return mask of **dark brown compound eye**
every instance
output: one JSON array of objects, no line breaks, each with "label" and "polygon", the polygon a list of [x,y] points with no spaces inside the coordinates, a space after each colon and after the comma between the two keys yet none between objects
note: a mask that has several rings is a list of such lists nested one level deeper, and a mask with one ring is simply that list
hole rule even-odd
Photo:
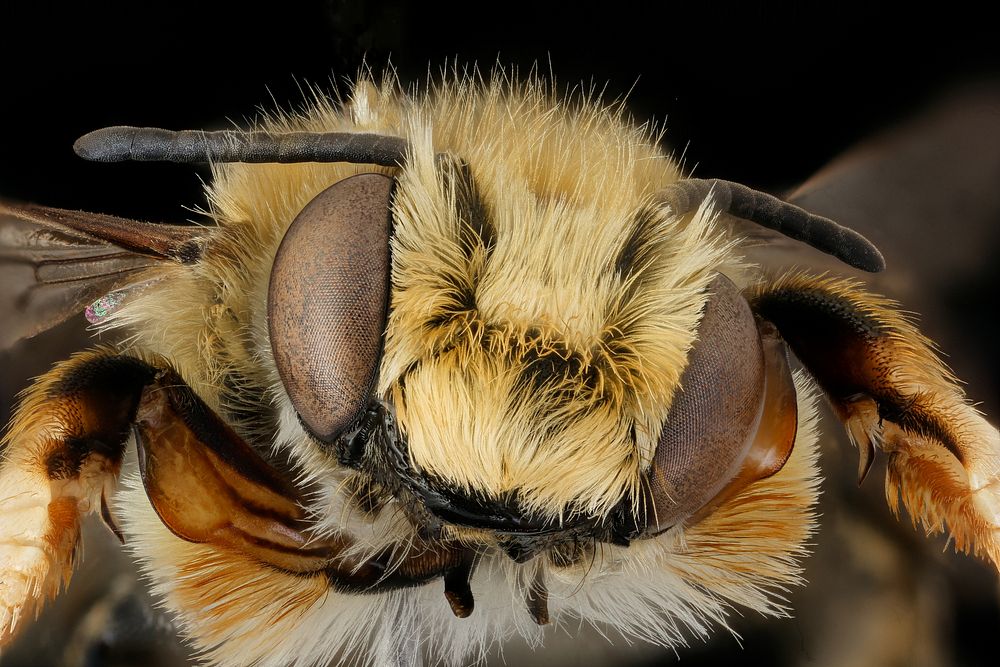
[{"label": "dark brown compound eye", "polygon": [[269,336],[278,372],[297,414],[311,433],[322,441],[331,442],[357,419],[366,407],[378,371],[387,316],[389,288],[392,178],[379,174],[363,174],[340,181],[317,195],[295,218],[280,245],[272,268],[268,296]]},{"label": "dark brown compound eye", "polygon": [[797,421],[794,387],[788,367],[784,345],[771,326],[757,321],[735,284],[720,274],[708,288],[711,293],[698,330],[698,336],[661,434],[647,477],[640,534],[653,535],[697,514],[734,484],[744,484],[774,474],[785,462],[793,444]]}]

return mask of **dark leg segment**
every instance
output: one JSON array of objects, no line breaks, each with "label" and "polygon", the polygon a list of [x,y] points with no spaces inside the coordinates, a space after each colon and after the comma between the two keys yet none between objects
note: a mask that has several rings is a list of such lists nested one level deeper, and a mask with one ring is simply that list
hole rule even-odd
[{"label": "dark leg segment", "polygon": [[867,292],[850,280],[793,275],[756,287],[748,297],[756,314],[775,324],[796,355],[819,382],[861,453],[859,481],[868,473],[876,445],[890,457],[886,491],[890,505],[896,511],[900,497],[910,514],[931,533],[949,529],[958,549],[982,553],[1000,565],[1000,434],[968,403],[957,381],[937,356],[931,342],[887,299]]}]

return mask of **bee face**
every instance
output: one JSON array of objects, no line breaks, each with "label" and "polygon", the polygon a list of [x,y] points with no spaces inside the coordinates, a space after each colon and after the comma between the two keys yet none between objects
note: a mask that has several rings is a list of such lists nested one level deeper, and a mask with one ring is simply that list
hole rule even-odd
[{"label": "bee face", "polygon": [[[129,330],[128,346],[71,359],[29,395],[7,438],[9,456],[0,474],[0,506],[34,483],[73,507],[105,507],[128,432],[136,433],[141,475],[120,494],[116,510],[130,546],[194,644],[218,664],[311,664],[352,657],[373,663],[401,652],[408,634],[425,639],[434,657],[460,664],[515,630],[534,641],[541,625],[575,618],[610,625],[623,633],[669,646],[723,618],[732,601],[772,615],[782,612],[773,592],[800,581],[798,565],[814,523],[818,384],[866,457],[877,443],[893,455],[890,477],[911,512],[940,527],[943,516],[960,546],[999,558],[991,502],[1000,437],[968,404],[923,337],[886,302],[849,282],[795,275],[774,281],[747,264],[726,216],[767,224],[868,271],[882,267],[879,252],[858,234],[737,184],[683,179],[647,130],[634,127],[621,108],[557,100],[539,80],[516,84],[499,75],[492,82],[459,78],[418,97],[362,80],[343,108],[322,100],[303,115],[268,121],[258,144],[251,134],[210,136],[115,128],[81,140],[76,150],[92,158],[193,154],[217,159],[208,191],[210,227],[183,230],[34,207],[1,209],[13,222],[44,226],[25,247],[69,233],[78,245],[103,241],[152,259],[100,289],[118,296],[97,325]],[[14,538],[0,530],[0,562],[31,575],[24,587],[1,591],[0,642],[36,592],[58,584],[45,565],[11,557]],[[47,563],[72,552],[76,514],[62,523],[24,518],[57,552]],[[35,413],[51,402],[64,415],[86,415],[63,429],[76,439],[52,442]],[[957,464],[965,475],[948,479],[945,498],[926,499]],[[789,370],[788,346],[815,376]],[[75,444],[84,436],[102,445],[82,454]]]},{"label": "bee face", "polygon": [[[603,515],[637,485],[640,465],[652,457],[655,423],[661,421],[677,383],[703,299],[702,292],[717,249],[706,241],[688,266],[680,267],[665,256],[657,262],[621,261],[642,225],[657,228],[656,243],[694,246],[705,237],[710,218],[702,216],[687,226],[645,209],[659,175],[629,160],[626,127],[601,128],[620,143],[600,149],[619,153],[619,179],[596,189],[598,153],[585,135],[570,145],[546,146],[547,127],[534,119],[516,129],[489,115],[478,122],[489,127],[458,129],[458,137],[526,134],[499,152],[467,141],[444,145],[468,162],[435,160],[430,146],[401,179],[396,201],[393,300],[387,335],[381,387],[394,401],[413,465],[445,484],[485,498],[516,497],[526,508],[551,518],[575,509]],[[563,173],[559,191],[551,191],[552,166],[571,155],[579,161],[575,184]],[[529,96],[506,104],[541,105]],[[634,252],[657,257],[655,248],[642,247]]]},{"label": "bee face", "polygon": [[[395,432],[385,435],[401,447],[388,478],[374,470],[380,462],[357,463],[390,489],[400,481],[454,523],[519,532],[584,522],[603,525],[614,508],[641,504],[643,474],[653,460],[671,401],[695,339],[713,275],[723,266],[739,267],[712,234],[713,215],[707,210],[682,218],[656,206],[651,197],[677,172],[671,164],[634,149],[643,133],[591,109],[554,116],[544,90],[529,87],[458,92],[427,101],[426,118],[411,136],[435,136],[435,143],[415,141],[390,196],[371,203],[376,216],[391,217],[392,278],[388,316],[362,309],[351,330],[386,330],[381,369],[372,357],[379,337],[371,335],[364,352],[347,346],[346,358],[366,360],[358,382],[334,360],[317,364],[316,374],[350,378],[357,391],[349,398],[317,377],[306,412],[293,372],[280,373],[292,407],[312,435],[331,444],[365,409],[372,374],[379,375],[378,399],[393,409]],[[323,290],[339,295],[327,280],[313,294],[306,286],[282,287],[284,264],[313,267],[309,247],[323,247],[322,256],[347,257],[354,267],[356,251],[318,245],[322,234],[299,244],[291,236],[310,223],[307,212],[325,198],[344,202],[345,218],[358,228],[357,201],[345,192],[362,179],[390,179],[373,175],[346,180],[316,196],[286,231],[270,280],[269,307],[272,349],[312,360],[324,358],[312,352],[343,331],[316,318],[308,322],[317,346],[299,344],[298,328],[307,304],[325,313]],[[373,89],[360,88],[353,102],[357,109],[379,108],[387,103]],[[732,438],[738,450],[728,452],[718,474],[732,476],[746,438]],[[285,291],[303,305],[290,317],[275,311]],[[362,292],[376,295],[386,278],[375,270]],[[592,127],[569,137],[555,131],[566,125]],[[288,319],[293,333],[275,332],[275,323]],[[502,147],[482,137],[508,136]],[[320,425],[320,412],[339,426]],[[508,109],[518,109],[517,122],[511,122]]]}]

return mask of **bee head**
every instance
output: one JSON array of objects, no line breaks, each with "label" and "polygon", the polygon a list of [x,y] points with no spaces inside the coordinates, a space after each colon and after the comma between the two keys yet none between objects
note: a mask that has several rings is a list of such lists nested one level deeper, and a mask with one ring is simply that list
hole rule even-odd
[{"label": "bee head", "polygon": [[[570,159],[565,146],[552,157],[540,149],[531,168],[489,152],[460,158],[415,141],[396,178],[372,173],[342,180],[316,197],[289,228],[274,265],[269,300],[271,339],[279,372],[302,422],[313,435],[336,450],[341,462],[369,474],[382,488],[391,490],[420,524],[447,524],[493,532],[528,554],[539,536],[588,536],[617,543],[661,531],[702,511],[730,485],[776,472],[787,457],[795,434],[794,390],[777,334],[757,322],[736,286],[717,271],[728,250],[710,239],[715,213],[702,199],[694,200],[695,212],[662,202],[644,165],[634,160],[634,186],[624,192],[602,192],[597,169],[580,168],[578,184],[546,182],[550,161]],[[784,433],[751,457],[758,434],[778,428]],[[747,457],[768,461],[747,472]]]},{"label": "bee head", "polygon": [[[112,128],[81,139],[76,148],[93,159],[165,159],[268,162],[327,161],[383,165],[395,171],[343,178],[316,195],[289,226],[273,263],[267,302],[270,342],[281,383],[305,430],[341,458],[443,521],[508,533],[557,531],[586,525],[592,534],[643,535],[693,516],[738,477],[764,417],[774,353],[738,290],[718,272],[730,256],[713,231],[713,204],[811,243],[877,268],[881,259],[862,238],[846,237],[844,229],[732,183],[677,180],[676,166],[661,157],[644,132],[590,108],[552,118],[546,99],[521,100],[516,122],[495,99],[483,110],[470,101],[445,105],[455,117],[417,118],[399,137],[345,133],[211,134]],[[769,386],[790,387],[786,372]]]}]

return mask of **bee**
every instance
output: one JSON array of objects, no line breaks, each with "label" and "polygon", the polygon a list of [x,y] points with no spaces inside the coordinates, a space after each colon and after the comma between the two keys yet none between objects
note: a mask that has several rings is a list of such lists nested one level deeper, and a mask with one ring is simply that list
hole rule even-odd
[{"label": "bee", "polygon": [[[559,98],[538,78],[519,82],[501,72],[485,80],[475,75],[448,77],[424,92],[405,92],[392,75],[380,83],[362,76],[344,103],[318,96],[303,113],[271,116],[252,129],[211,132],[112,127],[83,136],[74,147],[85,160],[211,163],[206,225],[170,225],[26,204],[0,203],[0,254],[11,276],[5,297],[20,316],[3,330],[3,344],[37,333],[84,309],[98,331],[126,331],[121,343],[78,353],[43,375],[25,392],[3,440],[0,492],[0,647],[71,577],[83,516],[95,511],[128,546],[188,640],[214,665],[309,665],[351,660],[366,664],[467,663],[516,633],[538,643],[544,625],[585,622],[668,647],[724,621],[731,604],[780,615],[781,591],[800,582],[819,487],[817,401],[824,395],[860,453],[859,480],[867,476],[877,449],[886,454],[888,499],[930,532],[947,531],[957,548],[1000,563],[1000,434],[968,401],[930,342],[896,306],[855,280],[794,270],[772,275],[750,263],[737,219],[778,232],[865,272],[884,269],[882,254],[863,235],[737,182],[686,178],[650,129],[632,122],[621,105],[604,105],[587,96]],[[138,451],[138,472],[117,483],[130,442]]]}]

